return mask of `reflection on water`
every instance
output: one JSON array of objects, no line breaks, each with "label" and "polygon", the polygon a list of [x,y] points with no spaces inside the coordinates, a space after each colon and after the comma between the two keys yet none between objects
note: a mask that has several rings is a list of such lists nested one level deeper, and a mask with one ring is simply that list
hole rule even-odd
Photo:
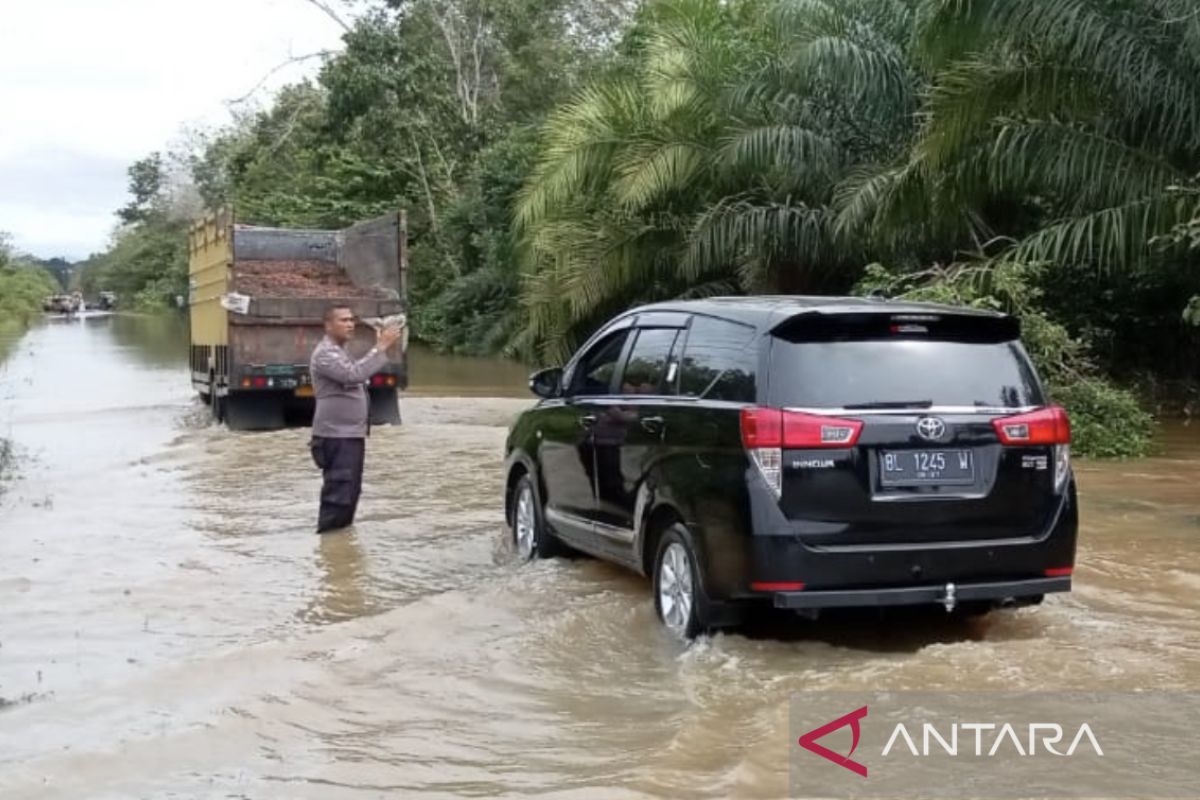
[{"label": "reflection on water", "polygon": [[415,386],[463,396],[406,398],[404,425],[374,429],[368,445],[363,499],[354,529],[322,537],[313,533],[320,477],[307,454],[305,429],[238,435],[212,425],[190,389],[177,324],[132,317],[35,327],[0,374],[0,418],[27,457],[23,479],[0,503],[0,697],[33,701],[0,709],[0,797],[562,797],[566,798],[783,797],[787,791],[790,700],[809,690],[1195,688],[1200,682],[1200,426],[1168,428],[1163,455],[1137,462],[1079,463],[1082,522],[1076,589],[1039,607],[965,622],[931,614],[800,623],[789,618],[706,639],[684,650],[656,622],[646,580],[589,558],[515,564],[502,525],[501,453],[507,421],[534,400],[524,389],[525,369],[505,362],[412,355]]},{"label": "reflection on water", "polygon": [[423,345],[412,344],[409,351],[410,394],[428,395],[493,396],[531,398],[528,381],[532,368],[515,361],[491,357],[477,357],[440,354]]},{"label": "reflection on water", "polygon": [[366,586],[369,579],[364,551],[353,528],[348,530],[319,536],[316,551],[317,570],[320,577],[313,600],[301,613],[301,619],[311,623],[327,623],[371,615],[375,606],[368,594]]},{"label": "reflection on water", "polygon": [[189,320],[185,315],[177,313],[164,313],[160,314],[138,315],[123,314],[92,320],[91,324],[108,326],[111,331],[113,340],[145,364],[154,367],[167,367],[187,364],[189,343]]}]

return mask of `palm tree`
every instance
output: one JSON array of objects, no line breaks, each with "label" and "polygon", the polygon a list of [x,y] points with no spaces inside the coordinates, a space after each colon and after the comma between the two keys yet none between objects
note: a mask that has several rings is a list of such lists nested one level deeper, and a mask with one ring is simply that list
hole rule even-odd
[{"label": "palm tree", "polygon": [[836,202],[870,165],[896,163],[912,140],[921,82],[907,50],[916,18],[916,0],[789,0],[732,4],[712,0],[674,0],[653,5],[638,35],[632,64],[583,91],[548,120],[542,155],[520,198],[515,225],[523,243],[524,301],[529,320],[521,342],[545,360],[561,359],[592,324],[630,303],[659,297],[741,291],[805,291],[851,281],[860,263],[860,244],[840,222]]},{"label": "palm tree", "polygon": [[1146,268],[1165,252],[1157,243],[1177,225],[1197,215],[1196,175],[1200,170],[1200,13],[1193,0],[924,0],[917,28],[919,54],[936,76],[924,109],[928,120],[906,163],[878,173],[846,196],[844,224],[850,229],[869,225],[883,238],[893,237],[917,214],[927,227],[968,234],[975,243],[1001,238],[1007,245],[990,256],[1008,261],[1090,266],[1099,270]]}]

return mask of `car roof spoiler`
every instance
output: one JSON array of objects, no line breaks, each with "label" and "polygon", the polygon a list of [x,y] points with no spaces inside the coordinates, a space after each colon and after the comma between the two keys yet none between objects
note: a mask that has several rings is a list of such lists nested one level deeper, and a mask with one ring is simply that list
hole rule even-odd
[{"label": "car roof spoiler", "polygon": [[1021,331],[1019,320],[1011,315],[973,311],[969,309],[957,310],[949,307],[945,309],[879,309],[846,311],[811,309],[789,315],[772,326],[770,334],[791,342],[845,341],[895,339],[950,341],[972,343],[997,343],[1019,340]]}]

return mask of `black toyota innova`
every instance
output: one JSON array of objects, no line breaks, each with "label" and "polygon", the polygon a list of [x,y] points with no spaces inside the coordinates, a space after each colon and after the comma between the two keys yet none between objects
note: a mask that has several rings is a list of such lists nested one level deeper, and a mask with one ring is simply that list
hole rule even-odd
[{"label": "black toyota innova", "polygon": [[741,621],[763,603],[811,615],[837,607],[935,604],[962,614],[1037,603],[1048,593],[1069,591],[1076,546],[1077,504],[1069,454],[1070,424],[1062,408],[1049,404],[1011,316],[971,309],[858,298],[769,296],[660,303],[624,312],[597,331],[564,367],[534,373],[530,389],[542,399],[516,419],[506,440],[506,514],[519,557],[549,556],[564,545],[651,575],[657,615],[682,638]]}]

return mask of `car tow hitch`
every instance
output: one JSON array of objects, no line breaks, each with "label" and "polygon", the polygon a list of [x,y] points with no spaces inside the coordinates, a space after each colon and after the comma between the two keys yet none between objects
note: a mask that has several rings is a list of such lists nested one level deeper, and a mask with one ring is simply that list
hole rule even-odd
[{"label": "car tow hitch", "polygon": [[942,600],[942,604],[947,613],[952,613],[957,604],[956,589],[954,582],[946,583],[944,598]]}]

